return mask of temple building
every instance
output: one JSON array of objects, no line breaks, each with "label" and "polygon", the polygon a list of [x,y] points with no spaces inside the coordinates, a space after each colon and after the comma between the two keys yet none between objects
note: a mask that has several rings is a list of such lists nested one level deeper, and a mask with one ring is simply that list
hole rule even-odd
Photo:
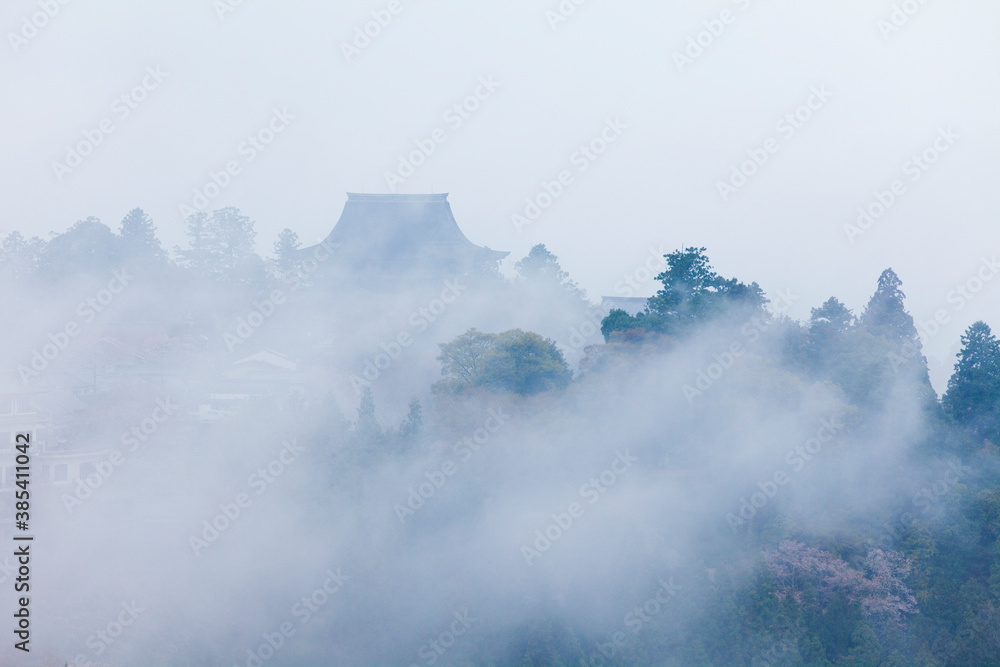
[{"label": "temple building", "polygon": [[464,235],[454,217],[446,194],[368,194],[348,193],[348,199],[338,222],[324,241],[317,245],[301,249],[301,259],[325,257],[324,248],[330,250],[330,258],[322,260],[324,271],[333,270],[346,276],[358,278],[433,278],[459,275],[485,265],[495,265],[510,253],[475,245]]}]

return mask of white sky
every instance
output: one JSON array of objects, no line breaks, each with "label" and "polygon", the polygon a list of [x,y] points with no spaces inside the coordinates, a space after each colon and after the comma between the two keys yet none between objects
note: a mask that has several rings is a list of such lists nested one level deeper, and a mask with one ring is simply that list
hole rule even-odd
[{"label": "white sky", "polygon": [[[559,3],[518,0],[489,4],[401,0],[402,11],[349,64],[340,47],[390,2],[321,3],[247,0],[220,19],[212,0],[177,0],[166,4],[73,0],[15,51],[10,34],[20,34],[24,18],[42,10],[38,1],[8,0],[0,6],[0,76],[5,98],[0,110],[0,233],[16,229],[45,237],[93,214],[115,229],[128,209],[139,205],[152,215],[168,248],[183,242],[182,205],[232,158],[245,162],[211,207],[237,206],[257,221],[261,252],[267,252],[281,228],[292,227],[307,243],[330,232],[350,191],[387,192],[384,173],[439,127],[447,138],[401,188],[404,192],[448,191],[457,220],[471,241],[522,257],[534,243],[544,242],[592,297],[615,293],[614,284],[646,262],[651,246],[704,245],[720,274],[758,281],[769,294],[785,288],[800,298],[789,314],[801,318],[832,294],[860,312],[882,269],[891,265],[903,279],[910,312],[920,321],[945,308],[951,319],[927,347],[935,386],[942,391],[963,329],[978,318],[1000,328],[1000,280],[990,283],[959,312],[947,294],[974,275],[983,257],[997,253],[1000,59],[1000,5],[991,0],[909,1],[918,11],[885,39],[877,23],[891,18],[893,1],[845,0],[835,3],[765,1],[661,3],[588,0],[553,31],[545,14]],[[771,136],[780,147],[746,185],[723,202],[715,183]],[[887,213],[851,245],[842,228],[897,178],[907,187]],[[575,180],[533,224],[518,233],[510,218],[564,168]],[[105,118],[114,118],[115,130],[60,183],[52,165]],[[266,126],[275,108],[287,108],[296,119],[250,163],[237,150],[246,136]],[[570,156],[599,133],[607,119],[620,118],[628,129],[582,174]],[[673,56],[726,9],[734,19],[702,54],[680,72]],[[502,85],[458,128],[444,121],[444,113],[490,75]],[[938,128],[952,127],[959,139],[914,183],[903,164],[933,144]],[[113,101],[139,84],[150,65],[170,74],[124,119],[115,119]],[[775,123],[805,102],[813,86],[831,90],[832,98],[786,140]]]}]

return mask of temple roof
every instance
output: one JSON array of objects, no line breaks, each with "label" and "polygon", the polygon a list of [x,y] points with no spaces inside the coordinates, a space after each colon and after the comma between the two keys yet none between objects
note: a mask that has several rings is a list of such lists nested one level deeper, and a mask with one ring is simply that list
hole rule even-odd
[{"label": "temple roof", "polygon": [[[331,249],[339,264],[346,263],[372,268],[393,265],[400,269],[415,264],[433,264],[449,271],[476,260],[500,260],[510,254],[475,245],[464,235],[454,217],[446,194],[370,194],[348,193],[348,199],[338,222],[322,244]],[[314,247],[302,249],[302,253],[312,253]]]}]

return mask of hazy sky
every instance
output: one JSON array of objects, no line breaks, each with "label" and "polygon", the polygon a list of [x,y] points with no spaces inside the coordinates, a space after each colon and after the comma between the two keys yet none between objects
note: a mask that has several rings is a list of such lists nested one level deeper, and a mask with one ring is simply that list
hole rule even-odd
[{"label": "hazy sky", "polygon": [[[522,257],[534,243],[545,242],[592,297],[615,294],[615,283],[643,266],[653,250],[703,244],[720,274],[759,282],[770,295],[787,289],[799,298],[789,313],[800,318],[833,294],[859,313],[883,269],[891,265],[903,279],[910,311],[919,322],[944,309],[949,320],[927,346],[936,388],[942,390],[963,328],[978,318],[1000,327],[1000,281],[988,282],[970,303],[948,294],[978,273],[983,259],[997,253],[1000,71],[1000,5],[989,0],[899,3],[893,26],[894,3],[887,0],[814,3],[751,0],[676,3],[585,1],[562,22],[558,2],[452,3],[407,0],[341,3],[185,0],[159,4],[103,0],[7,0],[0,8],[4,39],[0,70],[6,101],[0,109],[0,230],[46,235],[93,215],[115,229],[128,209],[140,205],[152,216],[167,247],[184,242],[181,209],[217,178],[208,207],[237,206],[257,222],[260,252],[267,252],[281,228],[292,227],[307,243],[327,234],[339,216],[348,191],[390,192],[385,175],[422,143],[435,149],[398,188],[402,192],[449,192],[456,218],[471,241]],[[887,212],[851,243],[843,229],[897,180],[897,193]],[[567,186],[531,224],[518,230],[511,219],[565,170]],[[717,187],[749,152],[768,158],[725,202]],[[603,133],[614,140],[592,163],[577,152]],[[64,171],[70,146],[98,143],[73,171]],[[366,44],[356,32],[380,18],[385,25]],[[479,93],[464,117],[448,110]],[[934,164],[907,163],[927,150]],[[243,142],[260,132],[261,148]],[[798,109],[800,121],[778,125]],[[231,160],[235,175],[219,175]]]}]

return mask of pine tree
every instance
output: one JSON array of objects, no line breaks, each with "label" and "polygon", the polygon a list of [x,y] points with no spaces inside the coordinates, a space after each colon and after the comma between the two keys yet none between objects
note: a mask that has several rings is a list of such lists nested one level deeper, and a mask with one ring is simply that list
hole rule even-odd
[{"label": "pine tree", "polygon": [[279,233],[278,238],[273,246],[273,252],[276,258],[272,260],[272,265],[283,275],[290,273],[295,267],[297,255],[297,251],[301,245],[298,235],[290,229],[286,228]]},{"label": "pine tree", "polygon": [[208,213],[200,211],[189,216],[186,220],[186,234],[188,238],[189,248],[185,249],[176,248],[175,252],[181,259],[184,265],[196,273],[203,275],[207,275],[213,263],[212,245],[208,225]]},{"label": "pine tree", "polygon": [[810,330],[844,333],[852,326],[854,318],[850,310],[835,297],[830,297],[821,307],[811,309]]},{"label": "pine tree", "polygon": [[417,442],[421,437],[423,430],[423,424],[422,407],[418,398],[412,397],[409,403],[408,412],[406,417],[399,427],[399,434],[402,441],[402,449],[408,448]]},{"label": "pine tree", "polygon": [[166,253],[156,235],[156,228],[152,221],[141,208],[133,208],[122,221],[119,235],[123,259],[127,261],[146,263],[163,263],[166,259]]},{"label": "pine tree", "polygon": [[919,351],[920,346],[917,340],[917,332],[912,317],[906,312],[904,304],[905,295],[900,289],[902,282],[891,268],[887,268],[879,277],[876,291],[869,301],[860,319],[861,324],[871,333],[895,343],[915,342]]},{"label": "pine tree", "polygon": [[969,327],[961,338],[963,349],[959,352],[954,374],[949,380],[947,391],[942,400],[943,408],[957,421],[967,426],[976,435],[998,442],[1000,428],[1000,345],[985,322],[977,321]]}]

